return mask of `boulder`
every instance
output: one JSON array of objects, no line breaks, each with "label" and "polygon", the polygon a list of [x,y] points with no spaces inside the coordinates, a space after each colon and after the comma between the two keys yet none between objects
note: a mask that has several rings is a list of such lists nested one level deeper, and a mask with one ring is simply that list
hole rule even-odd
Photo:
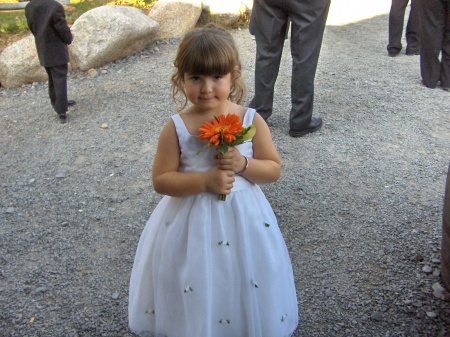
[{"label": "boulder", "polygon": [[40,65],[36,49],[34,35],[30,35],[10,45],[0,53],[0,85],[7,88],[18,87],[24,84],[49,80],[44,67]]},{"label": "boulder", "polygon": [[196,26],[198,20],[202,12],[202,0],[159,0],[149,13],[148,16],[159,24],[160,28],[157,34],[157,39],[164,39],[174,37],[181,37]]},{"label": "boulder", "polygon": [[77,67],[82,70],[99,67],[116,60],[121,59],[145,48],[151,44],[155,39],[159,27],[158,23],[151,19],[140,10],[134,7],[116,6],[102,6],[93,9],[85,13],[76,20],[71,28],[74,35],[74,40],[69,48],[74,68]]},{"label": "boulder", "polygon": [[202,14],[199,20],[200,26],[209,22],[213,22],[226,27],[232,27],[238,23],[245,15],[249,16],[250,13],[249,0],[229,0],[225,1],[221,0],[204,0],[203,5]]}]

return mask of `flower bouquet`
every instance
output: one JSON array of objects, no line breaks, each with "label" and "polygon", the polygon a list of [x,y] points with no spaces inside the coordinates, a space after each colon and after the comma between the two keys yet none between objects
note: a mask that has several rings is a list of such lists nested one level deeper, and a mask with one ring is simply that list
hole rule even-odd
[{"label": "flower bouquet", "polygon": [[[249,127],[244,127],[240,118],[237,114],[228,114],[226,115],[222,114],[217,117],[215,115],[212,121],[207,121],[199,128],[199,138],[202,140],[208,140],[207,144],[199,150],[197,155],[212,145],[215,146],[217,151],[223,154],[227,153],[229,147],[237,146],[252,138],[256,132],[256,128],[252,123]],[[219,194],[219,200],[224,201],[226,200],[226,195]]]}]

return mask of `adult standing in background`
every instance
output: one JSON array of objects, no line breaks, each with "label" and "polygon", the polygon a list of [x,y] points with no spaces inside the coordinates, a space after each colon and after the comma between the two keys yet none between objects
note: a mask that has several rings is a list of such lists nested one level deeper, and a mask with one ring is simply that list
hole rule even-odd
[{"label": "adult standing in background", "polygon": [[392,0],[389,16],[389,39],[387,47],[388,55],[394,57],[398,55],[402,49],[402,45],[401,41],[403,32],[404,19],[407,5],[410,1],[410,10],[405,31],[406,45],[407,43],[406,51],[406,55],[420,55],[420,33],[419,35],[420,22],[417,0]]},{"label": "adult standing in background", "polygon": [[74,101],[68,101],[67,96],[67,78],[69,57],[67,45],[72,44],[73,36],[65,18],[65,14],[63,6],[58,2],[54,0],[32,0],[25,6],[25,13],[29,29],[35,37],[35,41],[40,64],[45,67],[48,77],[48,87],[50,100],[62,123],[66,122],[67,116],[68,105],[76,104]]},{"label": "adult standing in background", "polygon": [[[439,82],[443,90],[450,91],[450,0],[419,0],[419,8],[421,27],[420,31],[422,44],[420,60],[420,66],[422,79],[422,83],[429,88],[435,88]],[[441,60],[439,57],[441,53]]]},{"label": "adult standing in background", "polygon": [[322,119],[318,117],[312,117],[314,96],[314,81],[325,27],[331,0],[254,0],[250,24],[250,32],[255,35],[256,45],[255,84],[255,95],[250,103],[250,107],[254,108],[266,121],[271,116],[273,107],[274,86],[277,78],[286,34],[289,20],[291,23],[291,53],[293,61],[292,66],[291,95],[290,126],[289,135],[293,137],[300,137],[320,129],[322,125]]}]

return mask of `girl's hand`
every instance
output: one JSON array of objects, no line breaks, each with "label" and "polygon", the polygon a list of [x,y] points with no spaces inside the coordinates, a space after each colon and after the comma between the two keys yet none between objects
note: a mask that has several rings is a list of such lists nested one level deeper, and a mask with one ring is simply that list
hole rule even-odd
[{"label": "girl's hand", "polygon": [[207,175],[206,180],[206,187],[208,191],[218,194],[226,194],[224,195],[230,194],[235,180],[233,171],[220,169],[217,165],[206,172]]},{"label": "girl's hand", "polygon": [[220,153],[216,155],[217,166],[222,170],[229,170],[235,173],[242,172],[245,167],[246,163],[245,159],[239,151],[233,147],[229,147],[227,153],[225,154]]}]

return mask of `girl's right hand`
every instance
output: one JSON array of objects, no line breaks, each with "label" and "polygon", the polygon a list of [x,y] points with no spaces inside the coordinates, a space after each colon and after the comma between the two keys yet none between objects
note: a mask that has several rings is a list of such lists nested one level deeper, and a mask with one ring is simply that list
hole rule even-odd
[{"label": "girl's right hand", "polygon": [[224,195],[230,194],[235,180],[234,176],[234,172],[230,170],[223,170],[216,166],[207,171],[206,183],[206,187],[208,191],[218,194],[226,194]]}]

